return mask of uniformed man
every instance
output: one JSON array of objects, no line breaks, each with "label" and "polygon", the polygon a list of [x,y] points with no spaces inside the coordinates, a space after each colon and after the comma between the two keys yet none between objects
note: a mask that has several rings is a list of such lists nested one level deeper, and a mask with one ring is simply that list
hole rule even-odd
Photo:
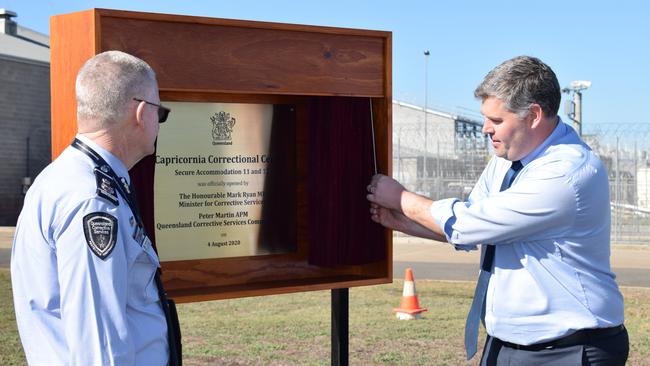
[{"label": "uniformed man", "polygon": [[157,272],[159,261],[143,229],[130,187],[128,170],[144,157],[153,153],[159,126],[166,119],[169,109],[161,106],[155,73],[144,61],[120,51],[109,51],[94,56],[84,64],[77,77],[76,84],[78,131],[75,141],[36,178],[25,199],[25,203],[17,224],[12,253],[11,272],[16,318],[21,339],[28,363],[39,365],[167,365],[172,345],[168,343],[167,306]]}]

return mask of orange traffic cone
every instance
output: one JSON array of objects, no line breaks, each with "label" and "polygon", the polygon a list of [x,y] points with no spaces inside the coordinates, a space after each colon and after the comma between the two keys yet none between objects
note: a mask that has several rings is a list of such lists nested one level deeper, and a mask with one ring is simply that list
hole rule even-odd
[{"label": "orange traffic cone", "polygon": [[421,318],[421,313],[428,310],[425,308],[420,308],[416,292],[415,284],[411,268],[407,268],[405,272],[403,291],[403,295],[400,307],[392,310],[396,313],[396,317],[401,320],[412,320]]}]

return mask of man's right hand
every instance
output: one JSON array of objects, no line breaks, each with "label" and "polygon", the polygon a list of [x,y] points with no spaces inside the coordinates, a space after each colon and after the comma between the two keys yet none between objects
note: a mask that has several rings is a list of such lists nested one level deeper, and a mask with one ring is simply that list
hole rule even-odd
[{"label": "man's right hand", "polygon": [[401,201],[402,193],[407,190],[398,182],[392,178],[382,174],[378,174],[373,176],[370,183],[367,187],[368,192],[367,198],[370,202],[378,205],[379,206],[394,210],[400,213],[402,212]]}]

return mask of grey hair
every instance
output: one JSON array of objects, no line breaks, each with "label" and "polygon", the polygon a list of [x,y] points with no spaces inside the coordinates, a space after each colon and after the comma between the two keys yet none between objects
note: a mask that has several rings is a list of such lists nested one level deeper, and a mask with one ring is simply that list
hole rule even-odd
[{"label": "grey hair", "polygon": [[550,67],[537,58],[529,56],[518,56],[502,63],[489,72],[474,92],[474,96],[479,99],[484,100],[489,97],[494,97],[502,101],[507,109],[522,118],[526,117],[532,104],[539,104],[546,116],[552,117],[557,115],[561,99],[561,91],[556,75]]},{"label": "grey hair", "polygon": [[107,51],[91,57],[82,67],[77,76],[76,83],[77,115],[79,121],[93,121],[98,124],[97,128],[107,128],[112,124],[123,119],[128,110],[128,104],[134,97],[145,98],[145,93],[149,93],[157,85],[155,73],[147,63],[136,57],[120,51]]}]

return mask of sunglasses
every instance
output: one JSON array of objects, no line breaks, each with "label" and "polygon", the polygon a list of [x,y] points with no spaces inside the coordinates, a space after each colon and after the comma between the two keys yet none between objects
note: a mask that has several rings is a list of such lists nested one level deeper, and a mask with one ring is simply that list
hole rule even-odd
[{"label": "sunglasses", "polygon": [[142,99],[134,98],[132,99],[139,102],[143,102],[150,105],[158,107],[158,122],[160,123],[164,123],[167,119],[171,109],[170,109],[159,104],[156,104]]}]

